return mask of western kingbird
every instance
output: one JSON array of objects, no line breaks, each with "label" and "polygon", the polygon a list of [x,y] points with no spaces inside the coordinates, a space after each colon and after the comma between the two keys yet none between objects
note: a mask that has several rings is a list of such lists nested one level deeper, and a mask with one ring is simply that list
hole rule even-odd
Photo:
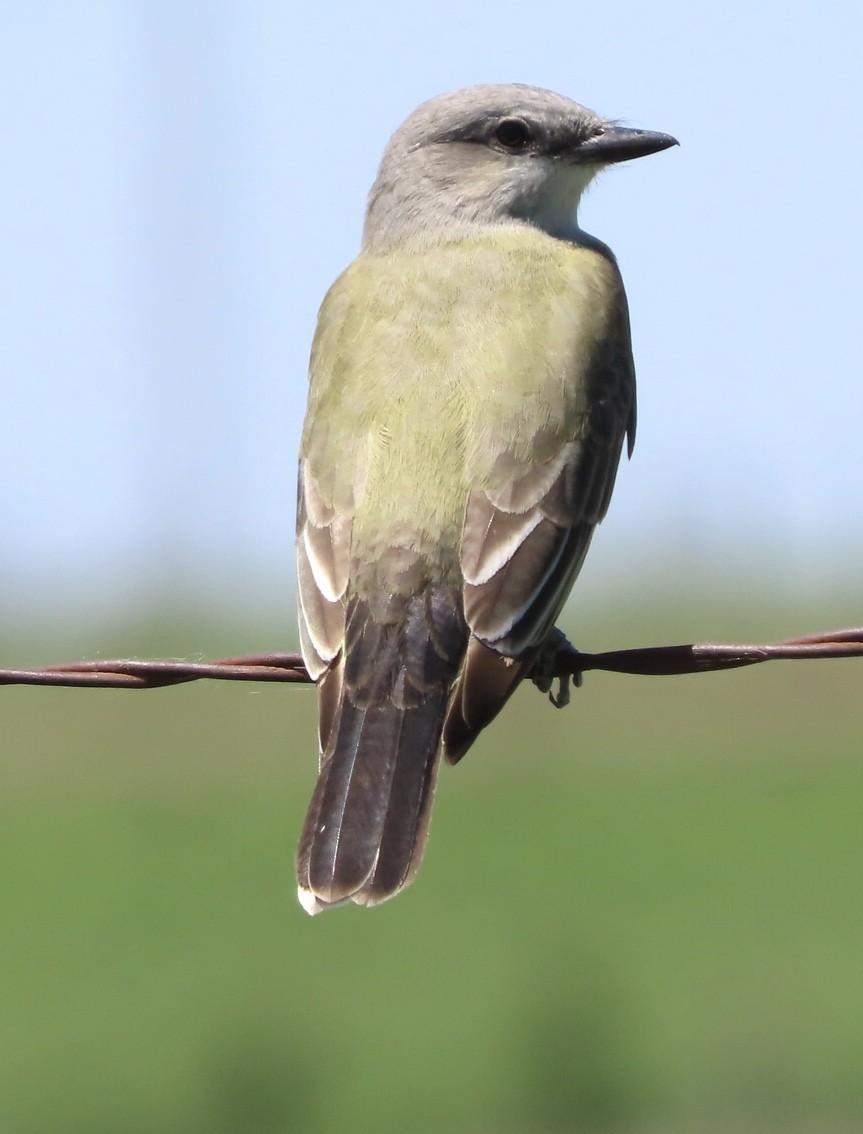
[{"label": "western kingbird", "polygon": [[361,253],[333,285],[322,304],[311,354],[309,399],[300,453],[297,541],[301,646],[308,671],[319,687],[320,771],[298,850],[299,898],[309,913],[349,900],[364,906],[383,902],[410,882],[423,856],[437,765],[459,760],[534,665],[582,564],[594,529],[608,507],[624,437],[631,453],[635,429],[635,387],[626,296],[615,258],[607,246],[578,228],[577,207],[583,191],[603,166],[653,153],[677,144],[669,135],[621,127],[563,96],[527,85],[479,85],[435,97],[415,110],[389,140],[368,201]]}]

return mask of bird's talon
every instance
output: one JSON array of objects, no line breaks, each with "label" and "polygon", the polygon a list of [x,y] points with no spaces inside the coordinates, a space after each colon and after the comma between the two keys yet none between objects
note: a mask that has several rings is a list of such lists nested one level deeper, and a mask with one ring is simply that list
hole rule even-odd
[{"label": "bird's talon", "polygon": [[556,695],[550,690],[548,695],[550,701],[555,708],[561,709],[567,706],[570,701],[570,675],[563,675],[558,678],[558,691]]},{"label": "bird's talon", "polygon": [[[578,657],[578,652],[559,629],[555,628],[549,636],[537,656],[530,678],[540,691],[547,694],[551,703],[557,708],[565,708],[571,701],[571,684],[578,688],[582,686],[583,676],[580,671],[558,673],[558,663],[562,654],[571,659]],[[557,693],[551,691],[555,679],[558,683]]]}]

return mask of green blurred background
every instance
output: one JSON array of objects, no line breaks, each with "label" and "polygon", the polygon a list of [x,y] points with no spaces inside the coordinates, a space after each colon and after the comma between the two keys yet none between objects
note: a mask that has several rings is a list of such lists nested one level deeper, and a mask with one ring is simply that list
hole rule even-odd
[{"label": "green blurred background", "polygon": [[[0,1129],[35,1134],[393,1131],[846,1131],[863,1129],[863,857],[860,662],[819,661],[677,679],[591,674],[567,711],[557,712],[533,689],[523,690],[462,764],[441,774],[428,854],[415,886],[379,910],[340,909],[310,920],[294,900],[293,847],[315,774],[314,693],[306,687],[213,683],[149,692],[4,688],[0,841]],[[805,632],[834,625],[839,608],[781,609],[739,595],[724,608],[695,597],[650,609],[595,609],[574,632],[583,649]],[[3,663],[60,660],[89,653],[188,656],[275,647],[273,629],[163,613],[90,640],[82,627],[3,643]]]}]

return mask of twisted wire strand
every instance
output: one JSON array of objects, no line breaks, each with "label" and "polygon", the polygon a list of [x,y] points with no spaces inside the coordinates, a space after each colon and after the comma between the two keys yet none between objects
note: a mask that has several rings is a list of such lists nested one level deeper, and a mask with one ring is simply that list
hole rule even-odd
[{"label": "twisted wire strand", "polygon": [[[553,677],[575,677],[589,670],[659,676],[718,671],[761,663],[766,661],[858,657],[863,656],[863,627],[819,633],[765,644],[683,644],[589,653],[579,652],[566,643],[557,651],[551,673]],[[31,669],[0,669],[0,684],[137,689],[159,688],[206,679],[240,681],[262,681],[303,684],[311,682],[299,653],[280,653],[231,657],[200,663],[178,660],[90,660]]]}]

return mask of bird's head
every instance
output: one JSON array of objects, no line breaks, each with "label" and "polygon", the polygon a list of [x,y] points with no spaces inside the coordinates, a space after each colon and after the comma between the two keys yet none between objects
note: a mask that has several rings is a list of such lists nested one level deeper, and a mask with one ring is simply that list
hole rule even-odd
[{"label": "bird's head", "polygon": [[388,144],[370,194],[364,233],[364,247],[371,252],[435,229],[518,222],[535,226],[555,236],[571,239],[578,231],[576,217],[580,196],[591,180],[604,166],[657,152],[678,143],[670,135],[623,127],[556,93],[529,86],[507,84],[474,86],[443,94],[419,106],[394,133]]}]

